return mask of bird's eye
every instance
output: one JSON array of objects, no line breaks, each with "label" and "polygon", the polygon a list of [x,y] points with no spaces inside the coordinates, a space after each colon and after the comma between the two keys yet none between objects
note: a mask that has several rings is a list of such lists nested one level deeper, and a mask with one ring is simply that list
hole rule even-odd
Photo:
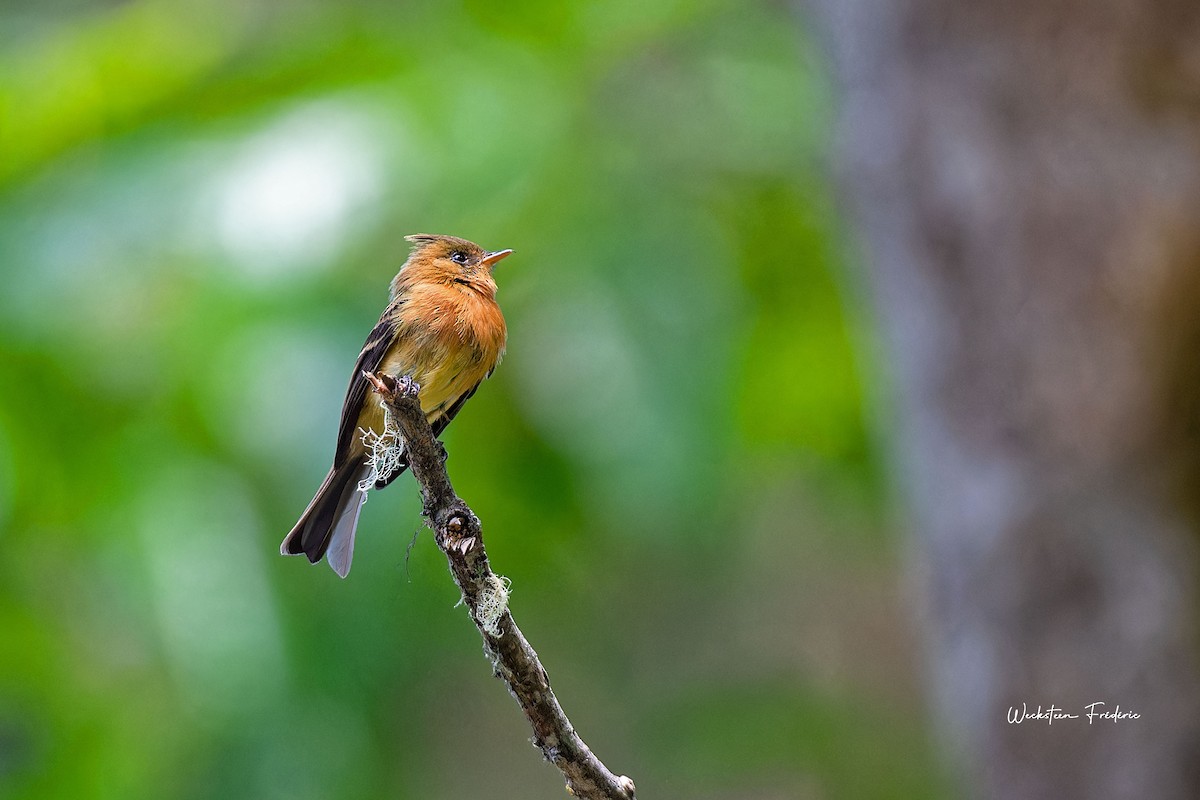
[{"label": "bird's eye", "polygon": [[466,253],[462,251],[454,251],[451,255],[451,260],[461,265],[466,265],[468,261],[468,258]]}]

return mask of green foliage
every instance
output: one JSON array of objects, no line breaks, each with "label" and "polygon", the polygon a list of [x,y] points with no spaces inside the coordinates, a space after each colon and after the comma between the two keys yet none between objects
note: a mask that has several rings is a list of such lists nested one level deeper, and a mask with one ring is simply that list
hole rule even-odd
[{"label": "green foliage", "polygon": [[[289,4],[156,0],[49,10],[30,3],[0,14],[0,373],[0,795],[5,797],[156,798],[560,797],[560,778],[529,749],[523,720],[488,672],[437,551],[421,531],[415,488],[406,476],[365,506],[355,570],[347,582],[275,550],[326,472],[347,375],[413,232],[453,233],[518,252],[497,271],[510,328],[509,357],[446,434],[455,486],[482,517],[495,567],[513,580],[512,609],[541,653],[568,712],[597,752],[651,797],[930,797],[936,790],[910,664],[884,643],[854,657],[896,661],[900,681],[832,680],[809,640],[812,620],[828,620],[834,652],[883,620],[904,624],[894,604],[863,602],[857,614],[833,609],[880,580],[894,584],[874,446],[863,418],[864,377],[852,345],[865,337],[846,295],[824,164],[829,110],[817,53],[782,6],[766,2]],[[889,705],[889,733],[876,731],[865,707]],[[803,575],[839,576],[815,595]],[[853,768],[866,748],[875,778]]]}]

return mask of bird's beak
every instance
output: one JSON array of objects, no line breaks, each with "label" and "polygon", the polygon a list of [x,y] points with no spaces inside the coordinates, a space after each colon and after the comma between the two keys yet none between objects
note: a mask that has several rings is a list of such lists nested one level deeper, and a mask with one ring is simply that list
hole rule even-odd
[{"label": "bird's beak", "polygon": [[495,264],[509,255],[512,254],[513,250],[509,249],[492,252],[487,253],[481,261],[480,263],[489,267],[494,267]]}]

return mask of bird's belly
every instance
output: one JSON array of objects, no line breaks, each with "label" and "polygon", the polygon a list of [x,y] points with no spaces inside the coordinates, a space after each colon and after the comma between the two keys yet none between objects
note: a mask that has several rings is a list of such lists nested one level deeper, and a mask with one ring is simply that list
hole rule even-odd
[{"label": "bird's belly", "polygon": [[[420,386],[419,397],[422,409],[431,423],[435,420],[464,393],[468,391],[487,374],[488,367],[480,362],[472,348],[464,347],[455,352],[444,352],[433,354],[437,357],[414,358],[402,348],[396,348],[385,357],[381,365],[381,371],[398,378],[408,375]],[[376,407],[382,408],[379,396],[372,392]],[[382,426],[382,414],[380,409],[378,423]]]}]

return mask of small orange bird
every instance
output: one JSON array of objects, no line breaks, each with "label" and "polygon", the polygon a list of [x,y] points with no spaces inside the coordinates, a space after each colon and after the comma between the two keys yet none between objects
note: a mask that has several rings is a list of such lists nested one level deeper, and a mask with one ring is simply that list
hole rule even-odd
[{"label": "small orange bird", "polygon": [[436,435],[440,435],[485,378],[491,375],[505,352],[506,324],[495,298],[497,287],[492,274],[493,267],[512,250],[486,251],[470,241],[452,236],[417,234],[405,238],[414,245],[412,251],[391,284],[390,301],[358,356],[343,405],[333,466],[306,510],[281,545],[282,555],[305,554],[313,564],[325,556],[336,573],[344,579],[351,566],[357,521],[369,488],[383,489],[407,467],[402,451],[387,474],[378,474],[378,462],[373,464],[371,443],[386,435],[383,403],[363,375],[364,371],[406,377],[418,384],[421,406]]}]

